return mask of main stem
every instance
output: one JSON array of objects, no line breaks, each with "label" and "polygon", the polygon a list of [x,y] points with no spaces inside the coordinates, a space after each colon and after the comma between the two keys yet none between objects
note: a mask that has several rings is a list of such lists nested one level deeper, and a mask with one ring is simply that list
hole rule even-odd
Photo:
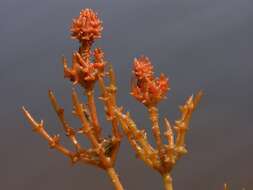
[{"label": "main stem", "polygon": [[110,177],[113,184],[115,188],[115,190],[124,190],[124,189],[115,170],[115,169],[111,167],[111,168],[106,169],[106,171],[109,176]]},{"label": "main stem", "polygon": [[152,106],[148,107],[148,110],[150,118],[152,125],[152,132],[156,142],[159,155],[161,162],[163,165],[164,159],[163,143],[162,141],[161,134],[159,126],[159,121],[158,110],[155,106]]},{"label": "main stem", "polygon": [[161,177],[163,177],[164,186],[165,190],[173,190],[172,179],[170,175],[171,174],[166,173],[168,174],[165,174]]}]

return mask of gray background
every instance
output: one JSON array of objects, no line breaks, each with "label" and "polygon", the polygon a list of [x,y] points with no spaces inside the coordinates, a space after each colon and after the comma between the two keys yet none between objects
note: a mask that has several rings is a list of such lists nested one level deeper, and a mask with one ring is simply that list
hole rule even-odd
[{"label": "gray background", "polygon": [[[79,165],[71,166],[68,159],[53,150],[49,150],[45,141],[32,132],[20,111],[21,105],[26,105],[37,119],[44,118],[50,134],[61,133],[61,129],[47,97],[47,89],[53,89],[59,101],[67,109],[67,118],[76,128],[79,124],[71,114],[71,83],[63,78],[63,72],[60,60],[62,53],[70,60],[72,52],[77,49],[78,43],[69,39],[69,28],[72,18],[79,14],[80,9],[88,7],[95,9],[104,23],[103,37],[96,45],[103,48],[106,54],[106,59],[114,65],[118,78],[118,103],[130,111],[139,126],[149,130],[150,126],[145,108],[129,95],[129,84],[131,72],[131,65],[133,58],[142,54],[148,55],[154,64],[157,73],[164,72],[170,76],[171,90],[167,100],[160,104],[161,118],[168,115],[171,121],[179,117],[178,105],[182,104],[187,97],[199,89],[204,89],[205,95],[197,111],[194,113],[187,139],[189,154],[179,161],[173,172],[175,190],[217,190],[221,189],[224,181],[228,182],[233,189],[253,189],[252,163],[253,159],[253,128],[252,124],[253,102],[253,61],[253,0],[153,0],[103,1],[85,0],[79,1],[53,0],[1,0],[0,5],[0,106],[1,131],[0,146],[0,190],[48,190],[59,189],[108,190],[113,188],[105,173],[92,167]],[[162,189],[162,182],[159,175],[145,166],[143,162],[134,158],[134,154],[125,138],[117,162],[117,170],[126,189],[132,190],[143,189],[147,190]],[[104,115],[100,114],[101,123],[105,123]],[[108,131],[109,125],[105,124],[105,135]],[[102,110],[99,102],[99,110]]]}]

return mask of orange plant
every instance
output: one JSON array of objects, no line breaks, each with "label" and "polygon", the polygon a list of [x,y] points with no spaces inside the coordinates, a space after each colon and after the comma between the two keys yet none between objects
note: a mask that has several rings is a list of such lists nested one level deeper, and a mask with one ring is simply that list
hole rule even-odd
[{"label": "orange plant", "polygon": [[124,115],[120,109],[116,109],[116,114],[121,124],[122,128],[132,147],[140,159],[142,159],[147,165],[161,174],[163,178],[164,184],[166,190],[173,190],[172,179],[170,174],[173,167],[178,159],[187,152],[185,145],[185,134],[189,126],[190,118],[202,95],[202,91],[199,91],[195,97],[193,96],[189,97],[185,104],[180,107],[182,114],[181,118],[175,122],[174,128],[177,134],[175,140],[172,128],[170,122],[165,117],[164,121],[165,131],[163,135],[166,137],[168,144],[163,144],[159,121],[159,115],[157,105],[161,100],[165,98],[166,93],[169,89],[168,78],[162,73],[159,78],[155,78],[153,74],[153,67],[150,61],[147,57],[143,56],[134,60],[133,69],[134,80],[132,84],[132,88],[131,95],[134,97],[146,107],[148,111],[151,123],[153,136],[156,144],[156,150],[148,141],[145,130],[139,130],[128,112]]},{"label": "orange plant", "polygon": [[[123,187],[114,167],[122,136],[118,126],[120,126],[132,147],[140,159],[144,161],[148,166],[160,173],[163,178],[165,190],[173,190],[171,172],[178,159],[187,152],[185,144],[185,136],[188,129],[191,116],[197,105],[202,95],[201,91],[194,96],[190,96],[184,105],[180,107],[182,115],[175,123],[173,129],[168,119],[164,118],[165,133],[161,132],[159,121],[159,112],[157,105],[161,100],[165,99],[169,88],[168,78],[163,74],[158,77],[154,77],[153,67],[149,59],[145,55],[135,59],[133,63],[133,79],[131,85],[131,95],[146,107],[151,121],[152,131],[156,144],[156,148],[151,145],[144,130],[139,130],[129,113],[123,114],[123,108],[117,106],[116,97],[116,83],[115,74],[112,66],[105,61],[102,49],[98,48],[92,49],[93,42],[101,37],[103,27],[101,21],[93,10],[89,9],[81,10],[79,17],[74,18],[71,27],[71,37],[79,41],[79,50],[73,53],[72,58],[72,67],[68,67],[67,60],[63,56],[64,77],[69,79],[74,85],[78,85],[83,89],[87,100],[86,104],[81,102],[74,87],[72,92],[73,114],[79,119],[81,126],[79,130],[72,128],[65,118],[64,110],[58,103],[52,91],[49,91],[49,98],[63,128],[67,136],[75,147],[73,151],[68,149],[61,144],[59,135],[51,136],[46,130],[43,121],[37,122],[24,106],[22,109],[25,116],[35,131],[43,137],[49,143],[50,147],[56,149],[64,155],[70,158],[73,163],[79,162],[93,165],[105,171],[109,176],[116,190],[123,190]],[[112,133],[111,137],[103,137],[101,131],[103,125],[99,122],[98,118],[94,93],[94,85],[99,84],[100,95],[99,99],[103,101],[106,118],[111,124]],[[84,148],[78,141],[78,134],[85,136],[90,142],[91,148]],[[167,143],[163,144],[163,135],[166,139]],[[105,81],[107,76],[109,79],[109,85]]]},{"label": "orange plant", "polygon": [[[73,163],[80,162],[96,166],[106,171],[117,190],[123,190],[122,185],[114,168],[117,153],[120,145],[121,137],[118,127],[118,121],[113,110],[116,105],[116,96],[115,75],[112,67],[110,67],[108,72],[105,72],[106,61],[104,59],[104,54],[102,50],[98,48],[91,52],[91,46],[95,40],[101,37],[102,23],[93,10],[89,9],[81,10],[79,17],[73,19],[71,29],[71,35],[73,39],[77,39],[80,43],[80,47],[78,51],[73,53],[72,60],[72,67],[68,68],[66,59],[63,57],[64,76],[72,81],[74,85],[80,85],[84,90],[87,100],[87,106],[81,102],[74,88],[72,92],[73,114],[80,120],[81,128],[77,131],[71,127],[64,117],[64,109],[59,106],[52,91],[49,91],[49,96],[52,105],[62,125],[67,137],[68,137],[75,147],[75,151],[71,151],[61,145],[59,135],[52,136],[45,130],[43,121],[39,122],[35,121],[28,111],[23,106],[23,111],[26,117],[36,132],[37,132],[48,141],[51,148],[54,148],[66,156],[70,158]],[[101,136],[101,125],[98,120],[94,95],[94,85],[98,80],[101,92],[100,98],[104,103],[107,119],[111,122],[112,128],[112,136],[109,138]],[[77,132],[87,137],[91,144],[91,148],[87,149],[80,145],[77,138]],[[110,84],[106,86],[104,79],[107,75],[110,80]],[[91,59],[92,55],[94,59],[92,63]]]}]

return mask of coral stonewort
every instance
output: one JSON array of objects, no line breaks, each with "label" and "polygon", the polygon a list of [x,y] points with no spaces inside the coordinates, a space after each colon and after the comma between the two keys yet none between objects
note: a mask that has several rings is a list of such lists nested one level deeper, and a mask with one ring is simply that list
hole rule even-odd
[{"label": "coral stonewort", "polygon": [[148,57],[142,56],[140,58],[136,58],[133,63],[133,75],[131,95],[134,97],[147,108],[152,127],[152,131],[156,145],[156,150],[148,141],[145,130],[139,130],[129,113],[123,114],[120,109],[116,109],[116,113],[125,134],[128,138],[128,140],[139,158],[143,160],[147,165],[160,173],[163,177],[164,185],[166,190],[172,190],[173,188],[172,184],[171,171],[177,160],[187,152],[185,145],[185,134],[189,127],[189,123],[191,116],[202,96],[202,91],[199,91],[194,97],[193,95],[189,97],[184,105],[179,107],[182,114],[180,119],[175,122],[174,129],[177,133],[175,141],[173,130],[170,123],[166,117],[164,120],[165,131],[163,135],[167,140],[167,144],[163,144],[159,121],[159,115],[157,105],[160,101],[166,98],[166,94],[169,89],[168,79],[163,73],[157,78],[154,76],[153,67]]},{"label": "coral stonewort", "polygon": [[[104,59],[104,54],[102,50],[97,48],[92,51],[91,49],[93,42],[101,37],[102,27],[102,23],[93,10],[89,9],[85,9],[80,12],[79,17],[73,19],[71,29],[71,37],[78,40],[80,45],[79,50],[72,55],[72,64],[71,68],[68,68],[66,58],[63,57],[64,76],[74,83],[72,85],[80,85],[84,90],[87,100],[86,104],[82,103],[78,97],[77,93],[74,88],[72,92],[73,114],[80,120],[81,128],[77,131],[71,127],[64,117],[64,109],[60,107],[52,91],[49,91],[49,97],[52,105],[60,121],[67,136],[73,144],[76,151],[72,151],[61,145],[59,136],[52,136],[45,130],[43,121],[39,122],[36,122],[28,111],[23,106],[23,111],[26,117],[33,127],[36,132],[37,132],[48,141],[51,148],[55,148],[66,156],[70,158],[73,163],[80,162],[93,165],[105,170],[111,179],[115,189],[120,190],[124,189],[114,168],[117,153],[120,145],[121,137],[118,127],[118,120],[115,116],[114,107],[116,107],[116,88],[115,75],[112,66],[110,66],[108,71],[105,71],[106,62]],[[103,101],[107,120],[111,122],[112,128],[112,134],[110,138],[101,136],[101,125],[98,120],[94,94],[94,86],[97,81],[100,87],[101,95],[99,98]],[[78,133],[85,136],[91,142],[91,148],[85,148],[80,145],[77,138]],[[104,80],[105,77],[109,77],[109,84],[107,85]]]},{"label": "coral stonewort", "polygon": [[[122,135],[119,130],[119,124],[129,142],[139,158],[143,160],[147,165],[162,174],[165,190],[173,190],[171,175],[172,169],[178,159],[187,152],[185,144],[185,136],[188,129],[191,116],[197,105],[202,95],[201,91],[194,96],[190,96],[184,105],[180,106],[181,116],[172,127],[168,119],[164,118],[165,133],[161,133],[159,121],[159,112],[157,105],[160,101],[166,98],[166,94],[169,89],[169,82],[167,77],[163,73],[158,77],[154,76],[153,66],[148,57],[142,56],[133,60],[133,75],[130,94],[146,107],[148,111],[156,146],[155,149],[149,142],[145,130],[139,130],[129,113],[123,113],[123,108],[117,106],[116,97],[116,80],[114,71],[112,66],[105,61],[102,49],[98,48],[92,49],[93,42],[101,37],[103,27],[101,21],[93,10],[89,9],[85,9],[81,11],[79,16],[73,20],[70,30],[72,38],[78,40],[80,45],[78,51],[74,52],[72,56],[72,66],[68,67],[67,60],[63,56],[64,77],[69,79],[73,84],[73,86],[78,85],[83,89],[87,102],[82,104],[74,87],[72,93],[73,113],[79,120],[82,126],[77,130],[72,128],[65,118],[64,110],[58,103],[52,91],[49,91],[49,98],[66,135],[70,140],[75,148],[74,151],[68,149],[61,144],[59,135],[52,136],[46,131],[43,121],[37,122],[23,106],[23,112],[33,128],[35,132],[39,133],[49,144],[51,148],[54,148],[69,158],[74,163],[79,162],[93,165],[106,171],[110,178],[116,190],[123,190],[123,187],[117,174],[114,167],[117,154],[120,144]],[[94,87],[97,83],[101,94],[99,99],[103,101],[107,120],[111,123],[112,129],[112,134],[110,138],[101,136],[102,126],[98,119],[94,94]],[[91,143],[91,148],[84,148],[78,141],[78,134],[85,136]],[[109,84],[106,84],[105,78],[109,77]],[[166,139],[167,143],[163,144],[163,135]]]}]

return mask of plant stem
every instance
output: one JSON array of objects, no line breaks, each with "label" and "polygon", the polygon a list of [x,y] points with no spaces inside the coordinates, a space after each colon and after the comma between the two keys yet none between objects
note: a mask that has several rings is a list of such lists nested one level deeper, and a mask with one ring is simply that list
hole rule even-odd
[{"label": "plant stem", "polygon": [[165,156],[163,148],[163,144],[161,136],[161,134],[159,126],[159,119],[158,110],[155,106],[152,106],[148,107],[149,116],[152,124],[152,132],[155,139],[156,145],[157,143],[157,148],[162,165],[164,161],[164,156]]},{"label": "plant stem", "polygon": [[106,171],[109,176],[110,177],[113,184],[115,188],[115,190],[124,190],[124,189],[116,172],[114,168],[112,167],[108,168],[107,167]]},{"label": "plant stem", "polygon": [[92,126],[93,126],[95,133],[95,135],[99,141],[100,139],[101,130],[100,125],[98,119],[97,113],[96,106],[94,98],[94,93],[93,89],[88,89],[87,91],[86,89],[86,94],[88,103],[88,107],[90,112],[92,122]]},{"label": "plant stem", "polygon": [[173,190],[172,179],[169,173],[167,173],[163,175],[162,174],[164,185],[165,190]]}]

